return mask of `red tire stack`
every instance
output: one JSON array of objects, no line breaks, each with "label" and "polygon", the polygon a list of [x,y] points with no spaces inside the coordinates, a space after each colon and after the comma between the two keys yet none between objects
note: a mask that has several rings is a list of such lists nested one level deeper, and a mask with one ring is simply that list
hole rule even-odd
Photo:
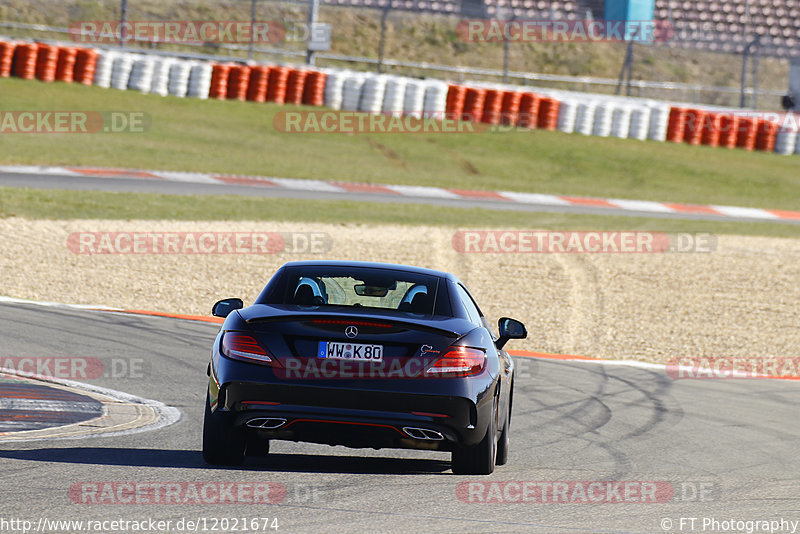
[{"label": "red tire stack", "polygon": [[701,144],[703,131],[703,126],[706,121],[707,111],[699,109],[692,109],[687,110],[686,117],[684,135],[684,141],[691,145],[697,146]]},{"label": "red tire stack", "polygon": [[16,46],[14,43],[10,42],[0,41],[0,77],[9,77],[11,73],[13,62],[14,53]]},{"label": "red tire stack", "polygon": [[549,130],[556,130],[558,123],[558,119],[560,108],[560,101],[552,98],[542,98],[540,104],[537,126],[542,129]]},{"label": "red tire stack", "polygon": [[446,117],[450,119],[459,119],[462,117],[464,109],[467,90],[465,86],[449,84],[446,102]]},{"label": "red tire stack", "polygon": [[667,141],[678,143],[683,142],[685,137],[688,110],[685,108],[673,107],[670,111],[667,133]]},{"label": "red tire stack", "polygon": [[740,126],[740,118],[736,115],[728,113],[722,115],[720,126],[720,134],[719,145],[729,149],[733,149],[737,147],[738,141],[738,134]]},{"label": "red tire stack", "polygon": [[740,117],[737,140],[737,147],[750,151],[754,151],[758,130],[758,119],[754,118],[745,117],[741,118]]},{"label": "red tire stack", "polygon": [[38,45],[34,43],[21,43],[17,45],[13,62],[13,70],[14,76],[30,80],[36,78],[36,69],[38,49]]},{"label": "red tire stack", "polygon": [[91,49],[78,49],[73,74],[73,80],[78,83],[85,85],[92,85],[93,83],[96,67],[98,55],[98,51]]},{"label": "red tire stack", "polygon": [[303,104],[314,106],[323,106],[324,104],[325,85],[327,77],[326,73],[318,71],[310,71],[305,82],[305,86],[303,94]]},{"label": "red tire stack", "polygon": [[251,67],[246,97],[247,101],[261,102],[265,102],[266,100],[269,76],[269,67],[262,65],[259,65]]},{"label": "red tire stack", "polygon": [[765,119],[760,119],[757,130],[756,142],[755,146],[758,151],[774,152],[775,148],[776,136],[779,130],[779,124]]},{"label": "red tire stack", "polygon": [[227,96],[227,89],[229,76],[231,65],[229,64],[214,63],[212,70],[212,77],[209,92],[209,98],[218,99],[225,99]]},{"label": "red tire stack", "polygon": [[267,97],[267,101],[283,104],[286,99],[287,84],[289,75],[289,69],[285,67],[272,67],[270,70]]},{"label": "red tire stack", "polygon": [[302,104],[305,85],[308,74],[308,71],[303,69],[291,69],[287,79],[287,86],[285,102],[293,104]]},{"label": "red tire stack", "polygon": [[57,66],[59,47],[44,44],[40,44],[37,50],[36,65],[36,78],[44,82],[51,82],[55,80]]},{"label": "red tire stack", "polygon": [[541,100],[540,96],[533,93],[523,93],[521,97],[517,125],[524,128],[534,129],[537,128],[538,122],[538,118]]},{"label": "red tire stack", "polygon": [[522,97],[522,93],[514,91],[508,91],[503,93],[501,116],[501,123],[505,125],[516,125],[519,119],[520,106]]},{"label": "red tire stack", "polygon": [[481,122],[487,93],[485,89],[468,88],[466,92],[462,116],[462,120],[466,121]]},{"label": "red tire stack", "polygon": [[250,67],[243,65],[232,65],[230,68],[226,94],[226,99],[236,99],[242,101],[246,100],[249,82],[250,72]]},{"label": "red tire stack", "polygon": [[500,123],[501,117],[503,98],[503,92],[498,90],[487,90],[484,105],[481,122],[488,124],[496,125]]},{"label": "red tire stack", "polygon": [[78,49],[70,47],[62,47],[58,48],[56,75],[55,76],[56,80],[69,83],[72,83],[74,78],[74,70],[77,59],[77,55]]},{"label": "red tire stack", "polygon": [[712,113],[714,112],[708,114],[702,128],[702,137],[701,141],[703,145],[714,147],[718,147],[720,144],[720,140],[722,128],[722,123],[723,115],[720,113]]}]

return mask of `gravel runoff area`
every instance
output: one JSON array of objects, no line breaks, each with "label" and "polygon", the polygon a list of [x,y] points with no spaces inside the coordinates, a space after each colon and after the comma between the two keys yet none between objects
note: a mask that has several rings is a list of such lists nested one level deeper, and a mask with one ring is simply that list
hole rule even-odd
[{"label": "gravel runoff area", "polygon": [[[383,226],[336,224],[156,221],[52,220],[0,219],[0,296],[200,315],[207,315],[216,299],[238,296],[251,303],[276,268],[286,261],[309,259],[340,259],[406,263],[454,272],[467,284],[493,324],[503,314],[525,321],[530,334],[525,342],[513,342],[509,347],[552,353],[663,362],[679,357],[796,357],[800,352],[800,239],[720,236],[714,253],[587,254],[466,253],[456,252],[452,240],[455,229],[421,226]],[[240,232],[245,233],[294,232],[296,250],[261,254],[80,254],[80,232],[86,248],[104,243],[88,232],[122,232],[124,236],[181,232]],[[317,250],[303,252],[304,240],[312,233]],[[119,241],[120,251],[130,242]],[[192,250],[182,241],[183,252]]]}]

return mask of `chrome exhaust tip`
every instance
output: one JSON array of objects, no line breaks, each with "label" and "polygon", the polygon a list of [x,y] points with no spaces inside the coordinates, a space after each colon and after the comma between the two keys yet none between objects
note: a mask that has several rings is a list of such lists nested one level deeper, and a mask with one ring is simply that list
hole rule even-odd
[{"label": "chrome exhaust tip", "polygon": [[269,430],[279,428],[286,424],[286,419],[280,418],[254,418],[247,421],[246,426],[250,428],[263,429]]},{"label": "chrome exhaust tip", "polygon": [[437,441],[444,440],[444,436],[440,432],[433,430],[421,428],[411,427],[403,427],[403,432],[409,436],[415,439],[422,440],[426,440]]}]

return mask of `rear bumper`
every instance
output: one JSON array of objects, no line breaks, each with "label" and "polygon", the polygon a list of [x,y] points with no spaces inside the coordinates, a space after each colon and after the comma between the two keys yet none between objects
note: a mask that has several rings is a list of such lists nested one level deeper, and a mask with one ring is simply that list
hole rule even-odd
[{"label": "rear bumper", "polygon": [[[338,387],[252,383],[243,381],[223,384],[219,391],[218,402],[212,404],[217,416],[228,418],[230,424],[244,428],[264,439],[275,439],[341,445],[357,448],[404,448],[438,450],[451,450],[460,445],[471,445],[479,442],[485,434],[492,409],[492,395],[484,395],[474,401],[467,396],[360,389],[356,390]],[[211,382],[212,401],[217,399],[215,394],[216,386]],[[252,428],[261,425],[262,420],[267,428]]]}]

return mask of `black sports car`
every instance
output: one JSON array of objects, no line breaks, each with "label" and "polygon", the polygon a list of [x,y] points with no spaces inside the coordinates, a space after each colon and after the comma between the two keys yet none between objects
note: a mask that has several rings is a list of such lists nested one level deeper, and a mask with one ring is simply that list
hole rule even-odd
[{"label": "black sports car", "polygon": [[526,338],[525,325],[511,318],[500,318],[497,338],[466,287],[453,274],[408,266],[357,262],[290,262],[278,269],[251,307],[244,308],[240,298],[217,301],[212,313],[225,319],[212,349],[203,435],[203,456],[209,464],[240,464],[246,454],[266,454],[273,439],[373,448],[407,448],[452,451],[452,472],[459,474],[488,474],[507,461],[514,380],[514,362],[503,349],[508,340]]}]

